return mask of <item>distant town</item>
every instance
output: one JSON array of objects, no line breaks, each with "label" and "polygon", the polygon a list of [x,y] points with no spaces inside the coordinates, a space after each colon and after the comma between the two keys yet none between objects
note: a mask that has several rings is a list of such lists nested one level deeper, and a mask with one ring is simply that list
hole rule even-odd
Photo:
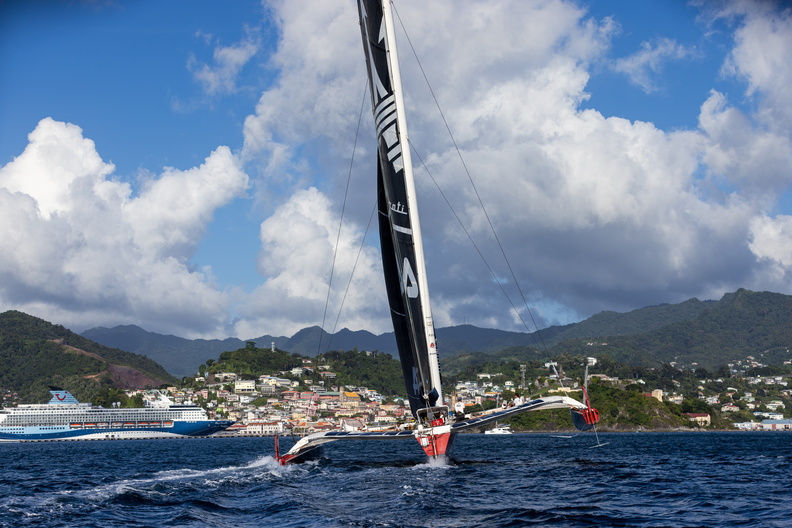
[{"label": "distant town", "polygon": [[[189,387],[170,387],[166,389],[175,403],[192,402],[203,406],[212,417],[235,420],[236,424],[223,434],[260,436],[310,433],[341,428],[356,429],[380,429],[411,426],[412,415],[402,399],[389,399],[367,387],[335,384],[336,376],[328,364],[315,364],[313,359],[302,359],[302,365],[286,371],[246,379],[234,372],[216,372],[187,379]],[[789,375],[759,376],[742,376],[747,370],[764,367],[751,356],[729,364],[731,377],[694,380],[697,403],[705,403],[736,429],[748,431],[792,431],[792,391]],[[510,404],[518,394],[545,394],[577,392],[580,398],[581,382],[558,374],[552,361],[544,364],[552,374],[526,383],[524,379],[503,380],[501,373],[478,373],[475,379],[456,383],[450,392],[451,406],[460,404],[467,412],[483,412]],[[619,388],[635,383],[646,388],[640,392],[646,397],[681,406],[691,394],[690,388],[683,389],[684,381],[673,381],[671,389],[649,388],[642,379],[626,381],[602,374],[591,374],[592,382]],[[684,414],[693,428],[707,428],[713,424],[712,412],[689,412]],[[127,391],[128,397],[142,396],[146,391]],[[596,358],[588,358],[589,365],[596,366]]]}]

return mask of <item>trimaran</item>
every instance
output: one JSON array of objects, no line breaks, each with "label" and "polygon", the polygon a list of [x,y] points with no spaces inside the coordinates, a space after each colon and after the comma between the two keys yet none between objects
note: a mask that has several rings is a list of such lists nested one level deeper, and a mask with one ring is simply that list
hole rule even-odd
[{"label": "trimaran", "polygon": [[450,413],[443,394],[433,322],[430,305],[413,175],[390,0],[357,0],[378,146],[378,217],[385,282],[410,409],[417,425],[410,430],[366,431],[329,431],[310,434],[297,441],[287,453],[280,454],[276,443],[276,458],[282,464],[300,461],[323,444],[344,439],[377,440],[415,438],[430,458],[448,454],[457,433],[505,419],[524,412],[553,409],[570,409],[575,426],[582,431],[592,428],[599,418],[598,412],[590,406],[587,393],[584,388],[585,404],[566,396],[542,397],[480,416],[460,419]]}]

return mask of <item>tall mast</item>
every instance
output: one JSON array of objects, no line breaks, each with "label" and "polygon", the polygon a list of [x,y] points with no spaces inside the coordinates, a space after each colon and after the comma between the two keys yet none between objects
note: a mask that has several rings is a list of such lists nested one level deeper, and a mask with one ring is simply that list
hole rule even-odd
[{"label": "tall mast", "polygon": [[426,277],[426,270],[406,120],[391,6],[388,0],[358,0],[361,29],[368,70],[370,92],[378,146],[378,216],[385,282],[405,384],[412,412],[417,417],[418,411],[443,402],[438,359]]},{"label": "tall mast", "polygon": [[422,240],[410,147],[407,130],[407,125],[394,25],[390,0],[382,0],[383,13],[385,24],[386,47],[388,52],[389,68],[397,115],[399,142],[402,146],[402,157],[404,164],[404,179],[407,192],[408,208],[414,245],[416,270],[423,321],[429,358],[431,384],[438,392],[439,396],[438,403],[443,404],[442,389],[429,293],[423,245]]}]

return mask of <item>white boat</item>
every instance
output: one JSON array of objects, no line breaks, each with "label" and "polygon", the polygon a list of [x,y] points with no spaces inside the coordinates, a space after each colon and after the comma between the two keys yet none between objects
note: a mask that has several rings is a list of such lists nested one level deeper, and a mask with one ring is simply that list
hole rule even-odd
[{"label": "white boat", "polygon": [[165,395],[158,393],[149,406],[144,408],[103,408],[80,402],[66,390],[56,387],[50,387],[51,400],[45,404],[21,404],[15,407],[0,409],[0,442],[71,440],[102,440],[206,436],[229,427],[234,421],[209,420],[205,410],[196,405],[175,405]]},{"label": "white boat", "polygon": [[493,428],[485,431],[485,434],[500,434],[498,435],[507,434],[513,434],[513,432],[508,424],[496,424]]},{"label": "white boat", "polygon": [[483,426],[523,412],[547,409],[567,408],[579,414],[589,428],[592,424],[597,411],[567,396],[555,396],[533,400],[482,416],[454,422],[444,398],[428,289],[424,255],[407,130],[398,58],[390,0],[357,0],[378,148],[378,168],[377,173],[379,230],[385,283],[410,409],[417,425],[411,430],[389,431],[332,431],[316,433],[302,438],[284,455],[280,455],[276,443],[276,457],[283,464],[298,461],[322,444],[343,439],[370,439],[374,440],[415,438],[429,457],[437,457],[448,453],[458,432]]}]

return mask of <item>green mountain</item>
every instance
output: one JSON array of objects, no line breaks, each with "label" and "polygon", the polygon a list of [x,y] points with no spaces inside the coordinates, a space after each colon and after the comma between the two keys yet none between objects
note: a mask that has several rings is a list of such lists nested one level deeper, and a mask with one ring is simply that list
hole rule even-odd
[{"label": "green mountain", "polygon": [[633,335],[600,334],[596,342],[586,339],[574,339],[565,341],[554,348],[555,352],[596,356],[608,355],[614,360],[635,365],[654,365],[674,362],[689,366],[693,364],[711,370],[747,356],[754,356],[764,364],[777,364],[792,358],[789,351],[792,346],[792,296],[769,292],[757,292],[741,289],[736,292],[727,294],[718,302],[707,303],[697,315],[687,320],[672,323],[647,332]]},{"label": "green mountain", "polygon": [[718,305],[720,301],[703,301],[693,298],[681,303],[675,304],[665,304],[637,309],[627,313],[620,313],[609,311],[601,312],[581,322],[560,327],[553,327],[540,331],[543,340],[549,346],[555,345],[567,339],[588,338],[607,336],[618,336],[644,334],[652,331],[659,330],[670,325],[692,320]]},{"label": "green mountain", "polygon": [[133,388],[158,387],[163,384],[172,384],[177,381],[153,360],[139,355],[103,346],[70,331],[63,327],[17,311],[8,311],[0,314],[0,389],[19,393],[21,397],[35,395],[36,400],[46,394],[46,385],[60,385],[67,387],[79,397],[88,399],[98,388]]},{"label": "green mountain", "polygon": [[[697,363],[708,368],[715,368],[733,359],[764,354],[768,361],[776,361],[783,356],[791,339],[792,296],[768,292],[753,292],[741,289],[716,301],[687,300],[681,303],[646,307],[626,313],[602,312],[578,323],[547,328],[533,334],[480,328],[470,325],[439,328],[437,332],[440,357],[445,372],[460,372],[479,363],[513,360],[524,361],[545,358],[562,354],[598,356],[605,354],[628,364],[648,366],[673,361],[685,364]],[[303,329],[290,337],[263,336],[244,341],[233,338],[222,340],[192,340],[152,333],[134,326],[121,326],[113,328],[94,328],[81,334],[99,343],[148,356],[164,366],[171,373],[180,377],[193,375],[199,364],[224,352],[241,348],[248,340],[262,348],[271,348],[273,342],[278,349],[312,357],[329,350],[374,350],[398,357],[393,332],[377,335],[364,331],[342,330],[332,335],[315,326]]]}]

